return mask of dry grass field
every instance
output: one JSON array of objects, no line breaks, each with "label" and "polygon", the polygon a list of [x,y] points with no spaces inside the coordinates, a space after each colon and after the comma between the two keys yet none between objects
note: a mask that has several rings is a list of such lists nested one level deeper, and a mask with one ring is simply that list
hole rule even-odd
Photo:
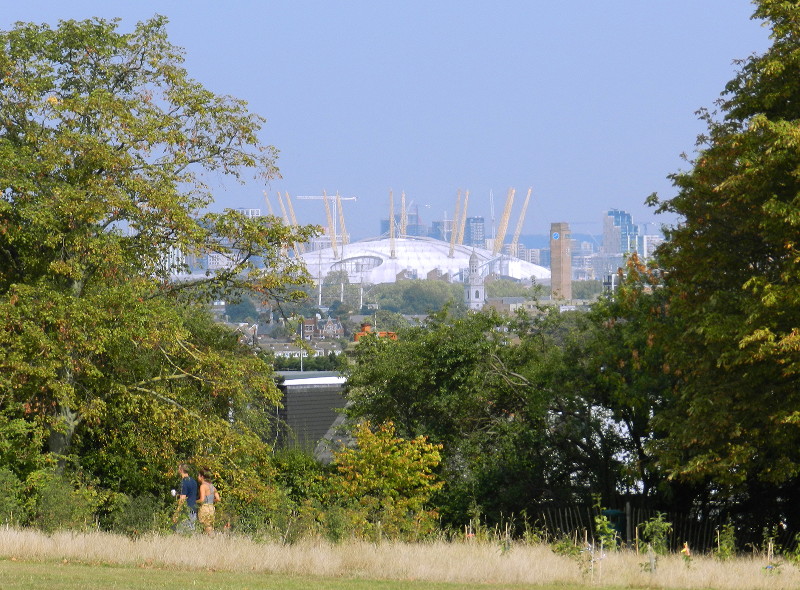
[{"label": "dry grass field", "polygon": [[643,570],[645,556],[626,551],[611,553],[591,564],[584,558],[580,560],[554,554],[548,546],[516,544],[506,551],[500,544],[474,542],[380,543],[346,542],[335,544],[320,540],[287,545],[256,542],[246,538],[222,535],[214,537],[151,536],[133,540],[123,536],[97,532],[43,534],[35,531],[4,528],[0,530],[0,559],[4,560],[0,569],[7,581],[13,577],[14,564],[19,564],[19,571],[33,563],[76,564],[158,570],[255,574],[289,577],[368,581],[389,580],[470,587],[483,584],[505,587],[540,586],[622,588],[706,588],[738,590],[772,589],[776,590],[800,588],[800,571],[788,562],[769,570],[762,558],[743,558],[722,562],[706,556],[695,556],[688,566],[679,555],[660,558],[655,574]]}]

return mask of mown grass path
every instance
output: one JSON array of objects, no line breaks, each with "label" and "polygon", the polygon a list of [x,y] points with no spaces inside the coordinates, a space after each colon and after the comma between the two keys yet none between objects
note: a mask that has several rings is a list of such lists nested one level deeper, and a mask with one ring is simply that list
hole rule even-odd
[{"label": "mown grass path", "polygon": [[296,590],[443,590],[586,590],[611,590],[615,587],[562,585],[532,585],[437,583],[428,581],[400,581],[318,577],[188,570],[84,564],[77,563],[31,562],[0,560],[0,590],[75,590],[114,589],[119,590],[195,588],[206,590],[254,590],[267,589]]}]

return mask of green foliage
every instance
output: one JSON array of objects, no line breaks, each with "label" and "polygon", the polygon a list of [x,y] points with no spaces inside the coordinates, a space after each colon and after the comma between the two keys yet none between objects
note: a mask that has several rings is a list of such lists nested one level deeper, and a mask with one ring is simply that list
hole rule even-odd
[{"label": "green foliage", "polygon": [[225,307],[225,313],[229,322],[234,323],[241,323],[245,322],[250,324],[257,323],[259,318],[259,314],[251,297],[246,296],[236,303],[227,303]]},{"label": "green foliage", "polygon": [[463,285],[459,284],[433,280],[407,280],[377,285],[371,289],[368,299],[368,303],[377,303],[380,309],[408,315],[422,315],[440,311],[445,308],[448,304],[457,306],[463,303],[464,298]]},{"label": "green foliage", "polygon": [[40,471],[31,474],[27,479],[29,508],[29,523],[42,531],[51,532],[58,530],[85,530],[95,525],[95,514],[108,496],[92,485],[88,485],[76,477],[75,481],[52,471]]},{"label": "green foliage", "polygon": [[[338,355],[331,351],[328,355],[304,357],[302,363],[302,367],[304,371],[334,371],[341,370],[345,367],[346,361],[346,357],[342,354]],[[275,357],[274,366],[276,370],[285,370],[296,371],[301,369],[301,362],[299,357],[293,357],[289,358],[283,357]]]},{"label": "green foliage", "polygon": [[603,286],[601,281],[597,280],[586,280],[584,281],[572,281],[572,291],[573,299],[582,300],[590,300],[594,299],[603,292]]},{"label": "green foliage", "polygon": [[643,540],[648,544],[657,555],[666,555],[669,550],[669,536],[672,530],[672,524],[665,520],[663,513],[657,512],[656,516],[639,525],[642,531],[641,535]]},{"label": "green foliage", "polygon": [[483,403],[484,387],[478,384],[487,376],[482,371],[491,360],[491,352],[498,349],[501,335],[493,330],[497,318],[478,314],[453,320],[442,313],[430,319],[426,325],[402,330],[397,341],[375,338],[363,338],[353,353],[356,364],[349,373],[351,416],[364,416],[377,422],[393,421],[404,436],[430,435],[436,442],[446,442],[457,438],[475,426],[475,405]]},{"label": "green foliage", "polygon": [[[511,514],[521,514],[534,508],[539,500],[581,501],[593,490],[611,496],[631,479],[632,468],[618,459],[623,453],[643,447],[640,440],[626,440],[613,420],[621,420],[630,403],[625,384],[611,381],[621,391],[619,397],[608,396],[610,375],[602,373],[602,362],[591,357],[605,341],[607,316],[550,311],[533,317],[508,318],[491,313],[472,313],[462,317],[442,313],[431,316],[423,325],[400,330],[397,342],[374,338],[362,339],[352,354],[353,364],[348,367],[348,413],[355,418],[394,422],[402,436],[428,435],[434,443],[443,443],[441,475],[448,485],[436,496],[445,523],[459,529],[478,513],[491,525],[502,523]],[[649,407],[642,403],[631,416],[642,422],[627,432],[646,432]]]},{"label": "green foliage", "polygon": [[365,538],[378,539],[382,536],[417,538],[431,533],[436,528],[437,514],[426,506],[432,496],[444,484],[432,473],[440,461],[441,445],[429,443],[423,435],[410,440],[397,437],[393,423],[385,423],[373,429],[368,422],[362,422],[354,428],[355,448],[346,448],[334,454],[334,462],[339,474],[331,483],[332,492],[352,508],[348,530]]},{"label": "green foliage", "polygon": [[605,550],[613,550],[617,548],[618,540],[618,533],[613,527],[607,515],[604,514],[604,509],[602,506],[599,494],[595,499],[594,507],[597,513],[594,517],[595,530],[594,530],[596,541]]},{"label": "green foliage", "polygon": [[332,468],[322,465],[309,452],[296,448],[288,448],[277,451],[274,455],[273,461],[276,469],[275,480],[283,489],[290,500],[299,505],[308,500],[320,502],[324,500],[328,489],[326,479],[332,472]]},{"label": "green foliage", "polygon": [[[305,240],[315,229],[286,227],[273,218],[250,219],[235,211],[206,212],[213,196],[205,183],[208,173],[238,179],[247,173],[266,180],[276,174],[274,149],[257,139],[263,119],[249,112],[243,101],[213,94],[191,79],[182,65],[182,51],[166,40],[166,19],[157,16],[127,33],[119,33],[117,20],[61,21],[57,27],[20,23],[0,34],[0,279],[0,462],[27,485],[26,513],[30,523],[46,528],[91,525],[97,516],[112,523],[125,496],[137,507],[148,497],[162,497],[173,483],[176,463],[191,459],[212,469],[232,506],[273,506],[269,448],[263,441],[264,423],[254,418],[254,409],[274,408],[279,396],[268,361],[238,344],[235,334],[213,323],[205,308],[209,300],[236,298],[249,291],[270,302],[291,300],[294,287],[309,283],[303,267],[285,255],[284,244]],[[178,253],[189,259],[213,255],[225,257],[230,266],[198,279],[175,281],[172,276],[187,269]]]},{"label": "green foliage", "polygon": [[736,543],[735,528],[732,522],[729,520],[717,530],[717,543],[713,553],[716,558],[722,560],[728,560],[734,558],[736,554]]},{"label": "green foliage", "polygon": [[[345,318],[354,310],[358,308],[363,293],[362,285],[350,283],[348,273],[342,270],[329,272],[323,279],[321,303],[323,307],[328,307],[332,316]],[[319,292],[310,292],[308,305],[317,303]]]},{"label": "green foliage", "polygon": [[27,518],[23,501],[24,485],[16,476],[13,472],[6,468],[0,468],[0,490],[3,490],[3,500],[0,504],[0,524],[18,526],[22,523],[26,522]]},{"label": "green foliage", "polygon": [[120,494],[111,511],[109,528],[113,531],[122,533],[132,538],[137,538],[145,534],[153,532],[164,532],[168,530],[171,523],[170,517],[173,510],[165,507],[163,498],[158,498],[151,494],[142,495],[134,498]]},{"label": "green foliage", "polygon": [[779,515],[782,493],[774,487],[767,498],[759,483],[796,485],[800,469],[799,390],[796,383],[800,370],[800,243],[797,239],[800,220],[797,133],[800,98],[800,6],[793,2],[759,0],[754,16],[771,29],[773,44],[766,52],[740,61],[738,74],[726,87],[717,113],[701,112],[708,131],[697,140],[699,150],[688,170],[672,176],[678,195],[660,204],[659,210],[678,215],[680,223],[666,231],[667,243],[658,250],[674,326],[666,340],[670,370],[680,377],[669,410],[658,415],[656,424],[670,434],[659,448],[661,463],[670,469],[673,476],[701,481],[708,478],[762,508],[775,504],[771,516]]},{"label": "green foliage", "polygon": [[800,562],[800,533],[798,533],[794,536],[791,548],[784,549],[783,555],[787,560],[796,565]]},{"label": "green foliage", "polygon": [[[396,332],[403,329],[411,327],[413,323],[405,318],[402,314],[382,309],[377,310],[365,310],[368,316],[367,320],[373,327],[374,331],[392,331]],[[350,331],[355,332],[359,332],[361,328],[360,324],[357,326],[353,326]]]},{"label": "green foliage", "polygon": [[592,548],[588,547],[582,547],[578,544],[577,540],[566,535],[563,535],[550,544],[550,548],[555,554],[567,557],[575,562],[583,575],[589,574],[594,558],[592,554]]},{"label": "green foliage", "polygon": [[551,549],[554,553],[572,558],[577,560],[577,559],[581,558],[582,550],[575,540],[568,536],[561,536],[550,545]]},{"label": "green foliage", "polygon": [[526,284],[521,282],[508,279],[487,279],[485,283],[486,293],[487,297],[523,297],[529,300],[535,300],[541,297],[543,290],[541,286],[536,284]]}]

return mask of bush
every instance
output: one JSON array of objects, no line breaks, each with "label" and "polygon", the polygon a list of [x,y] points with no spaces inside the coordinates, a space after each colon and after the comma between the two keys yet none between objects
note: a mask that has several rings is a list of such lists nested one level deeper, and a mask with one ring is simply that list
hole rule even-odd
[{"label": "bush", "polygon": [[338,474],[331,477],[332,503],[343,507],[353,533],[362,538],[378,540],[384,536],[403,539],[415,539],[432,533],[436,528],[438,514],[427,506],[431,496],[443,486],[432,471],[439,465],[441,445],[431,444],[422,436],[409,440],[396,437],[394,425],[390,422],[378,426],[373,430],[367,421],[356,426],[353,433],[357,444],[356,449],[345,448],[333,455]]},{"label": "bush", "polygon": [[111,530],[122,533],[134,538],[149,532],[169,530],[170,518],[169,511],[161,500],[150,493],[132,498],[124,495],[119,495],[112,510],[110,518],[111,522]]},{"label": "bush", "polygon": [[35,471],[26,480],[29,492],[29,502],[31,503],[29,524],[47,533],[59,530],[85,530],[94,524],[95,514],[105,496],[94,487],[81,482],[78,476],[74,482],[64,476],[51,471]]},{"label": "bush", "polygon": [[13,472],[6,468],[0,468],[0,487],[3,491],[4,500],[0,504],[0,523],[11,525],[18,525],[26,521],[26,513],[22,499],[23,497],[23,485]]},{"label": "bush", "polygon": [[728,560],[736,556],[736,551],[735,528],[732,522],[729,519],[728,522],[717,531],[717,546],[713,552],[716,558],[722,560]]},{"label": "bush", "polygon": [[322,464],[315,459],[312,453],[299,448],[287,448],[275,452],[273,459],[276,472],[275,479],[284,489],[287,495],[295,502],[300,504],[307,499],[321,499],[325,494],[325,476],[333,470]]},{"label": "bush", "polygon": [[608,550],[616,550],[618,542],[618,534],[612,525],[611,521],[604,513],[604,509],[601,504],[601,498],[596,494],[594,507],[597,511],[597,515],[594,517],[595,527],[595,533],[596,541],[600,543],[602,547]]},{"label": "bush", "polygon": [[672,524],[664,519],[664,513],[657,512],[656,516],[639,525],[642,530],[642,539],[649,544],[656,555],[666,555],[668,552],[668,538],[672,528]]}]

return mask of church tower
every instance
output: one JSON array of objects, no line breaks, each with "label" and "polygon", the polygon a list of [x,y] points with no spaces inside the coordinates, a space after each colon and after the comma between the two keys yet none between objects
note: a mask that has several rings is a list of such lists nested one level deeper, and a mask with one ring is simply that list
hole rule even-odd
[{"label": "church tower", "polygon": [[474,250],[469,258],[469,268],[465,283],[465,302],[469,310],[474,310],[478,311],[482,309],[485,303],[485,294],[484,281],[479,269],[479,259]]}]

